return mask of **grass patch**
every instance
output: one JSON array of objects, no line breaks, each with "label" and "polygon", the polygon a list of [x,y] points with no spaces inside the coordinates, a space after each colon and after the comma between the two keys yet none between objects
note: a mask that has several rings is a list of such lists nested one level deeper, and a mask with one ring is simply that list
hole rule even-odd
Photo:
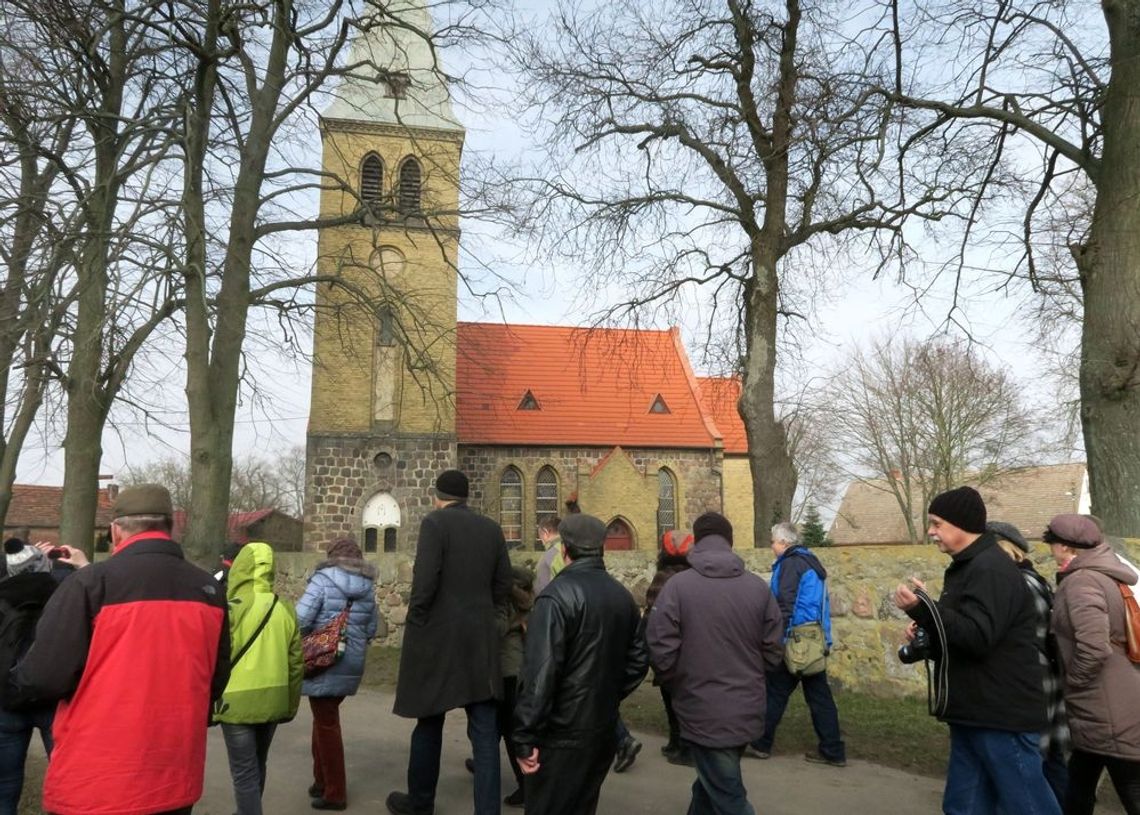
[{"label": "grass patch", "polygon": [[[928,715],[924,698],[886,698],[833,688],[849,757],[861,759],[923,775],[942,777],[945,772],[949,748],[948,728]],[[798,755],[817,747],[808,709],[800,691],[793,695],[777,733],[775,749],[779,754]],[[661,734],[667,734],[667,724],[658,689],[647,681],[622,704],[622,714],[631,729]],[[394,688],[398,671],[399,649],[388,647],[374,647],[369,652],[364,681],[367,686],[386,689]]]}]

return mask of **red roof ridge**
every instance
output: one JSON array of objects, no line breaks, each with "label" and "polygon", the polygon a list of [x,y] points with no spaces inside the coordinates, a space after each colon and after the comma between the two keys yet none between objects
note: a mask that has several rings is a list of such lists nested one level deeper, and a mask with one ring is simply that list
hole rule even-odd
[{"label": "red roof ridge", "polygon": [[679,326],[673,326],[670,330],[690,391],[697,405],[704,424],[712,439],[714,447],[718,446],[723,448],[723,436],[704,405],[700,388],[689,361],[680,336],[680,330]]},{"label": "red roof ridge", "polygon": [[589,478],[593,478],[606,466],[614,455],[618,453],[624,455],[632,466],[637,470],[637,466],[628,452],[620,445],[617,445],[603,456],[591,470]]},{"label": "red roof ridge", "polygon": [[509,329],[513,327],[561,330],[586,333],[597,332],[621,332],[665,334],[673,332],[677,328],[671,327],[666,329],[614,326],[582,326],[544,323],[531,323],[521,322],[460,320],[456,322],[460,326],[501,326]]}]

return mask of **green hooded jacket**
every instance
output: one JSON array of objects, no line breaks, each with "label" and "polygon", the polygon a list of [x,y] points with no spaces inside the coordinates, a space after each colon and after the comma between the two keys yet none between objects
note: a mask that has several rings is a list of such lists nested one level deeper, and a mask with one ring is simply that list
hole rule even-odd
[{"label": "green hooded jacket", "polygon": [[275,570],[273,550],[265,543],[251,542],[244,545],[234,560],[228,576],[227,594],[233,655],[237,655],[250,640],[267,614],[271,615],[253,643],[233,668],[223,696],[214,706],[213,721],[234,724],[254,724],[289,721],[295,716],[300,700],[303,671],[300,633],[292,604],[279,598],[273,606]]}]

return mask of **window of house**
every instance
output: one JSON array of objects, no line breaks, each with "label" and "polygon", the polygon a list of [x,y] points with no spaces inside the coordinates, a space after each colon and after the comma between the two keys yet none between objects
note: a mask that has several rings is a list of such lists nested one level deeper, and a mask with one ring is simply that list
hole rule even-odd
[{"label": "window of house", "polygon": [[364,159],[361,166],[360,194],[364,203],[371,205],[377,204],[381,201],[383,186],[383,165],[381,159],[374,153],[370,153]]},{"label": "window of house", "polygon": [[406,98],[407,90],[411,83],[409,75],[405,73],[396,72],[388,74],[382,81],[385,96],[389,98],[402,99]]},{"label": "window of house", "polygon": [[528,390],[521,399],[517,409],[522,410],[536,411],[541,409],[537,400],[534,396],[531,390]]},{"label": "window of house", "polygon": [[542,551],[544,547],[538,536],[538,523],[549,517],[557,516],[559,508],[559,495],[557,474],[551,467],[545,466],[538,472],[536,480],[535,497],[536,522],[535,533],[535,551]]},{"label": "window of house", "polygon": [[499,487],[500,507],[500,522],[508,548],[514,548],[520,545],[522,540],[523,502],[523,483],[521,474],[515,467],[508,467],[502,474]]},{"label": "window of house", "polygon": [[650,406],[649,413],[664,414],[672,413],[661,395],[657,394]]},{"label": "window of house", "polygon": [[371,527],[364,530],[364,553],[373,553],[377,552],[378,531],[375,527]]},{"label": "window of house", "polygon": [[676,528],[676,482],[672,472],[662,467],[658,473],[657,539],[659,543],[665,532]]},{"label": "window of house", "polygon": [[421,210],[421,195],[422,173],[420,164],[415,158],[409,157],[401,164],[399,172],[399,181],[398,200],[400,212],[406,215],[418,214]]},{"label": "window of house", "polygon": [[384,552],[395,552],[397,548],[397,531],[395,527],[387,527],[384,531],[384,541],[383,546]]},{"label": "window of house", "polygon": [[394,318],[391,308],[387,306],[382,306],[377,309],[376,315],[377,323],[377,345],[384,347],[394,346],[396,343],[395,337]]}]

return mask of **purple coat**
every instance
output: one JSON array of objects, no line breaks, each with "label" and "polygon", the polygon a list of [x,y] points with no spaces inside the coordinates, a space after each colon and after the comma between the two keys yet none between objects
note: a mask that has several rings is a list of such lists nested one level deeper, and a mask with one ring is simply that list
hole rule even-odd
[{"label": "purple coat", "polygon": [[683,738],[701,746],[718,748],[742,746],[762,736],[766,706],[765,671],[774,669],[782,660],[783,623],[780,609],[766,582],[747,571],[741,558],[732,552],[729,541],[712,534],[698,541],[688,557],[691,568],[672,577],[664,586],[649,615],[647,634],[651,662],[671,695]]}]

